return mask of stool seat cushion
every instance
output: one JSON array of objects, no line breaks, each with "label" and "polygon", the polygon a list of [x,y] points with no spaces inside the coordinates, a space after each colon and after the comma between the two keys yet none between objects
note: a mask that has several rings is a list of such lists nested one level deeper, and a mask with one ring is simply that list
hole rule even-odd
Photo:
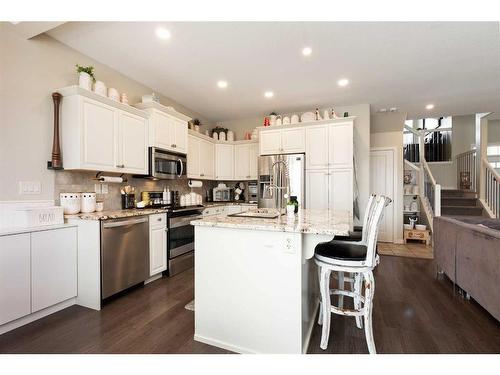
[{"label": "stool seat cushion", "polygon": [[344,260],[361,261],[366,260],[367,249],[366,245],[355,242],[344,241],[336,240],[332,240],[332,241],[320,243],[315,247],[315,255],[316,255],[322,258],[328,258],[340,260]]}]

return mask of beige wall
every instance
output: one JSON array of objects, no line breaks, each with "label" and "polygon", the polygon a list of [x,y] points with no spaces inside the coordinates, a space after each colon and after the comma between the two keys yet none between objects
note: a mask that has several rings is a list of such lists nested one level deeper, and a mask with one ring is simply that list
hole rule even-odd
[{"label": "beige wall", "polygon": [[[370,193],[369,188],[369,160],[370,138],[370,104],[358,104],[358,105],[335,107],[336,113],[341,114],[348,112],[349,116],[356,116],[354,127],[354,140],[359,192],[359,201],[361,217],[363,217],[366,204]],[[263,125],[264,115],[247,118],[224,121],[221,125],[235,132],[236,139],[244,139],[244,135],[246,131],[252,131],[255,127]],[[324,110],[320,110],[321,115]]]},{"label": "beige wall", "polygon": [[372,114],[371,119],[372,129],[370,146],[372,149],[377,148],[395,148],[394,160],[396,169],[395,172],[396,190],[394,192],[393,210],[394,214],[394,243],[403,243],[403,207],[404,203],[403,194],[403,171],[404,167],[403,156],[403,138],[402,131],[406,117],[406,113],[394,113],[380,114]]},{"label": "beige wall", "polygon": [[500,143],[500,120],[489,120],[488,123],[488,143]]},{"label": "beige wall", "polygon": [[[51,93],[56,89],[78,83],[74,64],[95,66],[96,76],[106,84],[128,94],[130,103],[137,103],[143,94],[151,93],[152,89],[128,78],[108,67],[44,35],[28,40],[23,39],[12,31],[12,26],[7,23],[0,23],[0,177],[0,200],[38,200],[53,199],[54,191],[54,172],[47,170],[46,164],[50,157],[52,141],[53,111]],[[18,181],[40,181],[42,185],[41,195],[18,195]],[[204,120],[202,116],[165,97],[161,97],[162,104],[171,105],[181,112]]]}]

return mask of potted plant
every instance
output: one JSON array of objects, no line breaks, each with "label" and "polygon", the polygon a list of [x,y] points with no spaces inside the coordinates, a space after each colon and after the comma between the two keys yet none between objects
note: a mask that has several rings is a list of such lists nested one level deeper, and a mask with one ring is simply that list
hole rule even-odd
[{"label": "potted plant", "polygon": [[296,208],[298,209],[298,202],[293,200],[288,200],[286,208],[287,216],[292,217],[294,217]]},{"label": "potted plant", "polygon": [[96,81],[94,73],[94,67],[92,66],[88,66],[86,67],[76,64],[77,73],[79,74],[79,86],[85,89],[90,90],[91,90],[92,86],[92,84]]},{"label": "potted plant", "polygon": [[201,124],[199,119],[194,119],[192,123],[193,123],[193,127],[195,131],[199,132],[200,130],[200,126]]}]

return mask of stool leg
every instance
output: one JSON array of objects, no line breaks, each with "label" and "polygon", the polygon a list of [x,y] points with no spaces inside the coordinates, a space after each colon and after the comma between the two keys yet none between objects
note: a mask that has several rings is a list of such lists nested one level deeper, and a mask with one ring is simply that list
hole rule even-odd
[{"label": "stool leg", "polygon": [[[356,310],[360,310],[361,308],[361,300],[359,296],[361,295],[362,291],[362,280],[363,282],[362,274],[358,273],[356,273],[354,277],[354,286],[353,290],[355,294],[355,295],[359,295],[358,297],[354,297],[354,309]],[[363,327],[363,321],[361,316],[357,316],[355,317],[356,321],[356,326],[360,329],[364,328]]]},{"label": "stool leg", "polygon": [[[323,317],[322,310],[321,295],[320,297],[319,307],[318,320],[318,324],[321,325],[322,325],[322,321]],[[321,268],[323,267],[318,266],[318,277],[319,287],[321,291]]]},{"label": "stool leg", "polygon": [[331,271],[325,267],[321,267],[320,286],[321,298],[322,318],[322,334],[320,348],[324,350],[327,349],[330,330],[331,312],[330,292],[330,288],[329,284]]},{"label": "stool leg", "polygon": [[363,274],[365,281],[365,294],[364,315],[365,333],[369,354],[376,354],[376,351],[373,334],[372,323],[373,299],[374,295],[375,285],[372,271],[368,271]]},{"label": "stool leg", "polygon": [[[340,290],[344,290],[345,286],[344,279],[344,273],[343,271],[339,271],[338,274],[338,289]],[[338,308],[343,309],[343,300],[344,296],[342,295],[338,295]]]}]

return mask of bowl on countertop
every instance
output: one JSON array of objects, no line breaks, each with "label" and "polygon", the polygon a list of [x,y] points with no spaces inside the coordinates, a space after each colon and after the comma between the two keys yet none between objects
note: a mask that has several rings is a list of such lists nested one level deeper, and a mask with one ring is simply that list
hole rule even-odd
[{"label": "bowl on countertop", "polygon": [[416,224],[415,227],[416,230],[422,230],[420,231],[426,230],[427,226],[422,224]]}]

